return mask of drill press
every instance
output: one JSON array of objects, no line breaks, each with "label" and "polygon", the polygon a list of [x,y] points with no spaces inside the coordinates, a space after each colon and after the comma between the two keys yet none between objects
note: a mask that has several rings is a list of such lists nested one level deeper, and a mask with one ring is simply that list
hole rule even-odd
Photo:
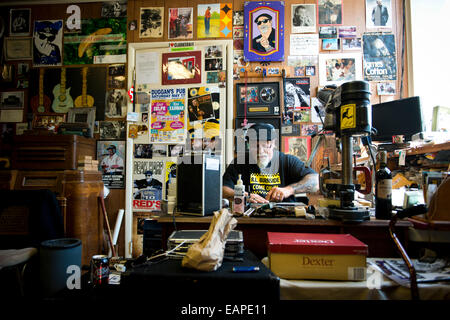
[{"label": "drill press", "polygon": [[337,192],[340,202],[340,206],[333,206],[329,207],[329,218],[340,220],[347,222],[361,222],[370,219],[370,211],[366,208],[354,206],[355,185],[353,182],[353,137],[360,136],[371,135],[372,114],[370,100],[370,88],[368,83],[364,81],[351,81],[343,84],[335,90],[330,92],[326,106],[326,112],[324,124],[324,130],[335,131],[336,138],[341,146],[342,164],[341,184],[337,185]]}]

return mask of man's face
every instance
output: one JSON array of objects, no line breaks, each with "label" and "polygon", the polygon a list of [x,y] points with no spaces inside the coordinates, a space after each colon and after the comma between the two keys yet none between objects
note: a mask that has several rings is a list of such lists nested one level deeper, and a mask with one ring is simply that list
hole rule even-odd
[{"label": "man's face", "polygon": [[261,34],[264,34],[269,32],[270,30],[271,32],[272,26],[271,19],[268,18],[264,16],[262,16],[258,18],[256,22],[258,28]]},{"label": "man's face", "polygon": [[145,175],[146,179],[147,182],[151,182],[152,178],[152,174],[147,174]]},{"label": "man's face", "polygon": [[192,102],[193,106],[198,106],[199,105],[198,100],[194,99]]},{"label": "man's face", "polygon": [[305,17],[306,15],[306,9],[302,8],[299,8],[297,11],[297,15],[301,17]]},{"label": "man's face", "polygon": [[34,42],[36,47],[39,52],[43,54],[48,56],[51,54],[53,47],[50,43],[55,40],[55,35],[51,34],[52,33],[40,32],[36,32],[34,38]]},{"label": "man's face", "polygon": [[261,141],[257,143],[258,144],[251,147],[250,153],[253,155],[257,155],[257,162],[258,166],[263,168],[267,167],[267,166],[272,159],[275,146],[275,140],[270,140],[272,141]]},{"label": "man's face", "polygon": [[382,4],[382,0],[377,0],[377,3],[380,7]]},{"label": "man's face", "polygon": [[110,156],[114,155],[115,151],[113,148],[109,148],[108,151],[108,152]]}]

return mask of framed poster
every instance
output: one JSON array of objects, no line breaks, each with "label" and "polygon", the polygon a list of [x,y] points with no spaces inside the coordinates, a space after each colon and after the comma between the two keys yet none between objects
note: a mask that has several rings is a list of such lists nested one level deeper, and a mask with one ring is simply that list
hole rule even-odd
[{"label": "framed poster", "polygon": [[342,25],[343,23],[342,18],[343,14],[343,0],[317,0],[318,14],[318,25]]},{"label": "framed poster", "polygon": [[344,82],[358,80],[362,80],[362,55],[359,53],[345,53],[341,54],[319,54],[319,81],[321,86],[330,85],[332,84],[339,85]]},{"label": "framed poster", "polygon": [[189,52],[184,52],[162,53],[162,85],[180,84],[201,83],[201,51],[187,51]]},{"label": "framed poster", "polygon": [[30,35],[31,30],[30,29],[31,13],[31,9],[27,8],[22,8],[18,9],[10,9],[10,36],[26,36]]},{"label": "framed poster", "polygon": [[285,8],[284,1],[264,1],[260,2],[245,2],[244,9],[244,56],[247,61],[284,61],[284,35],[285,31],[284,22],[284,10]]},{"label": "framed poster", "polygon": [[364,80],[369,81],[396,80],[397,78],[397,67],[395,43],[395,38],[394,34],[364,34],[363,37],[364,71]]},{"label": "framed poster", "polygon": [[62,66],[62,46],[63,24],[63,20],[43,20],[34,22],[33,47],[33,67],[54,66]]},{"label": "framed poster", "polygon": [[133,160],[133,172],[132,176],[133,182],[133,210],[157,211],[161,211],[161,204],[163,188],[164,174],[165,172],[164,161],[156,160],[140,160]]},{"label": "framed poster", "polygon": [[125,150],[125,141],[97,141],[97,158],[99,162],[98,166],[98,170],[102,172],[102,178],[104,185],[110,188],[124,188],[125,182],[124,177],[125,169],[124,160],[126,155]]}]

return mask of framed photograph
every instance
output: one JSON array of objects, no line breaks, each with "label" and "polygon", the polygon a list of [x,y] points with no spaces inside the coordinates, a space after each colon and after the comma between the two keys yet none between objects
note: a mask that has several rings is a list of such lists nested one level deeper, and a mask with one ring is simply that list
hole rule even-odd
[{"label": "framed photograph", "polygon": [[24,38],[4,38],[4,44],[5,60],[31,60],[33,56],[33,52],[32,50],[33,46],[31,37]]},{"label": "framed photograph", "polygon": [[236,26],[243,26],[244,24],[244,12],[242,11],[237,10],[233,12],[233,25]]},{"label": "framed photograph", "polygon": [[284,23],[285,20],[284,15],[285,6],[283,1],[251,2],[249,1],[244,4],[244,54],[247,61],[284,61],[284,38],[285,34]]},{"label": "framed photograph", "polygon": [[164,14],[164,7],[147,7],[143,8],[140,8],[139,33],[139,38],[160,38],[163,36]]},{"label": "framed photograph", "polygon": [[100,139],[113,140],[122,140],[126,138],[126,121],[100,121],[99,132],[100,130]]},{"label": "framed photograph", "polygon": [[62,46],[63,24],[63,20],[40,20],[34,22],[33,45],[33,67],[58,66],[62,66]]},{"label": "framed photograph", "polygon": [[66,122],[66,114],[44,113],[40,113],[42,114],[34,114],[32,125],[33,130],[34,129],[41,129],[53,131],[57,132],[56,131],[60,124]]},{"label": "framed photograph", "polygon": [[362,45],[361,38],[342,38],[341,40],[341,44],[343,51],[360,50],[362,49]]},{"label": "framed photograph", "polygon": [[332,84],[339,85],[344,82],[356,80],[362,80],[362,55],[359,53],[345,53],[341,54],[323,54],[319,55],[319,85],[323,86]]},{"label": "framed photograph", "polygon": [[10,9],[10,36],[26,36],[30,35],[31,29],[30,31],[31,25],[30,27],[31,15],[31,9],[27,8],[22,8],[18,9]]},{"label": "framed photograph", "polygon": [[322,50],[325,51],[339,50],[339,39],[335,38],[331,38],[333,39],[322,39]]},{"label": "framed photograph", "polygon": [[90,134],[93,138],[93,134],[95,121],[96,108],[94,107],[83,107],[81,108],[70,108],[68,112],[68,117],[67,122],[70,123],[77,123],[79,122],[88,124],[90,129]]},{"label": "framed photograph", "polygon": [[283,137],[283,149],[284,153],[293,155],[299,158],[301,161],[306,162],[310,156],[311,150],[311,137],[299,137],[290,136],[286,137]]},{"label": "framed photograph", "polygon": [[396,91],[396,89],[395,82],[381,82],[377,83],[377,94],[380,95],[395,95]]},{"label": "framed photograph", "polygon": [[316,4],[293,4],[291,8],[292,20],[291,33],[303,33],[316,32]]},{"label": "framed photograph", "polygon": [[192,6],[187,8],[169,8],[169,14],[168,29],[169,39],[193,39],[193,10]]},{"label": "framed photograph", "polygon": [[187,51],[189,52],[184,52],[162,53],[162,85],[181,84],[186,84],[201,83],[201,51]]},{"label": "framed photograph", "polygon": [[102,179],[105,186],[112,189],[117,188],[124,188],[125,184],[124,173],[125,173],[126,141],[97,141],[97,148],[98,170],[102,172]]},{"label": "framed photograph", "polygon": [[392,5],[391,0],[366,0],[366,27],[370,29],[371,28],[392,28]]},{"label": "framed photograph", "polygon": [[303,66],[298,66],[300,67],[295,67],[294,69],[294,73],[296,77],[306,76],[305,75],[305,67]]},{"label": "framed photograph", "polygon": [[23,109],[25,104],[24,100],[25,96],[24,91],[6,91],[0,93],[1,99],[0,108],[3,109]]},{"label": "framed photograph", "polygon": [[342,25],[343,23],[342,19],[343,13],[342,15],[343,9],[343,0],[318,0],[317,2],[318,12],[317,17],[318,15],[318,25]]},{"label": "framed photograph", "polygon": [[125,0],[120,1],[102,2],[101,16],[107,18],[111,18],[126,17],[127,15],[127,4],[126,0]]},{"label": "framed photograph", "polygon": [[306,66],[305,69],[305,75],[308,76],[315,76],[316,74],[316,67],[314,66]]}]

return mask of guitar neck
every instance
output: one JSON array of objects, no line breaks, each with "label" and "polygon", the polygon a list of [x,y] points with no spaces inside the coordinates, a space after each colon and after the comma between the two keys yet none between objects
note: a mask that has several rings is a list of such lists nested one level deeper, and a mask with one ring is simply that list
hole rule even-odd
[{"label": "guitar neck", "polygon": [[82,102],[83,106],[86,106],[87,104],[87,75],[88,69],[87,67],[83,67],[82,72],[82,77],[83,75],[82,82]]},{"label": "guitar neck", "polygon": [[60,93],[61,95],[65,95],[66,87],[66,70],[67,69],[63,68],[61,70],[61,76],[60,89]]},{"label": "guitar neck", "polygon": [[39,106],[42,106],[43,104],[44,97],[43,96],[43,90],[44,74],[45,70],[44,68],[40,68],[39,75]]}]

